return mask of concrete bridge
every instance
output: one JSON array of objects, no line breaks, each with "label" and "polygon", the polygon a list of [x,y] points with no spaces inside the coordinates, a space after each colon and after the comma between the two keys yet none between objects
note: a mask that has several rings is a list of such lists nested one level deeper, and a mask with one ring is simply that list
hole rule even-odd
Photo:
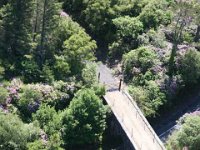
[{"label": "concrete bridge", "polygon": [[148,122],[139,108],[135,102],[125,89],[126,88],[122,86],[122,87],[121,91],[117,90],[119,89],[119,80],[113,77],[112,73],[111,72],[105,65],[102,64],[98,66],[98,71],[100,74],[100,82],[106,86],[106,90],[107,90],[106,94],[104,98],[114,114],[125,133],[135,150],[165,150],[165,148],[163,144]]}]

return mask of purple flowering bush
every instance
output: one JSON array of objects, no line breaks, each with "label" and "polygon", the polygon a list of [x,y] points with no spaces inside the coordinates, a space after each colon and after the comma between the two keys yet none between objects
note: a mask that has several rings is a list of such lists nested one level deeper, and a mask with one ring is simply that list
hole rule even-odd
[{"label": "purple flowering bush", "polygon": [[42,99],[42,94],[36,90],[34,89],[29,88],[31,87],[23,87],[22,91],[24,92],[20,93],[20,98],[18,102],[17,103],[18,106],[20,111],[23,114],[30,117],[31,115],[31,113],[36,112],[36,111],[39,107]]},{"label": "purple flowering bush", "polygon": [[71,84],[61,81],[57,82],[54,82],[52,86],[51,85],[41,84],[29,84],[21,86],[19,89],[15,89],[12,87],[9,88],[11,98],[16,100],[15,102],[21,113],[30,117],[31,117],[31,114],[36,112],[42,104],[46,104],[52,106],[53,106],[57,109],[55,110],[63,109],[68,105],[70,101],[69,100],[73,97],[72,92],[73,94],[75,90],[76,92],[75,84]]}]

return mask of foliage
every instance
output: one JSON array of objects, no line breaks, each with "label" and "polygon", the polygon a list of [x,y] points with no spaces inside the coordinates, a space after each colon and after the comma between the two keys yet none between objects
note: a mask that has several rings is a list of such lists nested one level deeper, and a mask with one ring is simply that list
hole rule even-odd
[{"label": "foliage", "polygon": [[23,70],[24,83],[25,82],[35,82],[40,81],[40,77],[41,71],[39,70],[39,66],[37,64],[34,60],[30,58],[31,59],[27,59],[22,62]]},{"label": "foliage", "polygon": [[25,150],[27,142],[31,142],[32,141],[38,137],[38,129],[32,125],[24,124],[23,123],[19,118],[19,117],[12,114],[3,114],[1,111],[0,114],[0,120],[4,120],[0,122],[0,148],[3,149],[7,150],[12,149],[18,149]]},{"label": "foliage", "polygon": [[55,108],[49,106],[45,104],[43,104],[43,106],[42,104],[34,115],[33,113],[33,120],[35,120],[39,121],[40,126],[47,134],[51,135],[56,132],[61,128],[61,123],[60,125],[61,119],[60,120],[59,116],[56,111]]},{"label": "foliage", "polygon": [[50,150],[65,150],[60,146],[64,143],[63,142],[59,133],[56,133],[51,136],[50,137],[49,142],[47,146],[47,149]]},{"label": "foliage", "polygon": [[5,67],[4,69],[3,65],[0,64],[0,80],[2,80],[5,74]]},{"label": "foliage", "polygon": [[96,84],[95,83],[92,87],[93,91],[94,89],[95,95],[98,95],[96,96],[101,97],[105,95],[106,94],[106,90],[104,85]]},{"label": "foliage", "polygon": [[134,98],[141,109],[147,117],[155,116],[158,113],[156,113],[160,106],[162,106],[166,100],[166,96],[165,95],[160,89],[157,84],[153,81],[149,81],[146,83],[146,87],[142,88],[144,87],[138,86],[139,87],[130,86],[129,91],[130,93]]},{"label": "foliage", "polygon": [[63,56],[55,56],[55,63],[54,68],[55,74],[57,79],[60,79],[65,80],[67,76],[70,72],[70,67],[68,61],[67,63],[67,58]]},{"label": "foliage", "polygon": [[105,124],[106,111],[105,107],[103,105],[102,101],[95,95],[94,91],[87,89],[83,89],[78,92],[75,97],[70,104],[68,109],[65,111],[65,115],[63,117],[63,139],[67,147],[72,147],[85,144],[93,144],[98,143],[101,141],[103,132],[104,132],[106,123]]},{"label": "foliage", "polygon": [[140,22],[138,18],[135,18],[127,16],[122,16],[124,17],[120,17],[113,20],[113,22],[117,29],[117,33],[118,32],[120,36],[125,37],[137,38],[138,34],[143,30],[143,26],[142,22]]},{"label": "foliage", "polygon": [[164,33],[160,30],[159,30],[156,32],[155,30],[151,29],[147,32],[147,34],[149,38],[149,42],[154,46],[160,48],[165,48],[166,46],[166,41],[165,43],[166,39]]},{"label": "foliage", "polygon": [[186,84],[193,84],[197,83],[199,78],[200,78],[200,53],[198,51],[194,50],[190,50],[186,52],[185,56],[182,57],[180,61],[181,66],[180,68],[180,72],[182,76],[182,77]]},{"label": "foliage", "polygon": [[45,148],[45,144],[40,140],[36,140],[36,141],[28,143],[27,148],[28,146],[28,150],[40,150],[38,149],[43,150],[48,150]]},{"label": "foliage", "polygon": [[43,80],[42,81],[46,83],[50,83],[51,84],[54,80],[54,76],[53,69],[49,66],[51,65],[45,64],[44,63],[42,70],[41,76],[39,77]]},{"label": "foliage", "polygon": [[198,115],[188,115],[184,120],[181,125],[179,131],[175,131],[169,138],[167,144],[167,148],[171,150],[172,149],[183,149],[185,147],[192,150],[198,150],[200,146],[200,133],[199,135],[200,129],[200,116]]},{"label": "foliage", "polygon": [[141,47],[139,48],[131,51],[123,56],[123,72],[125,76],[129,78],[133,76],[134,72],[134,68],[136,69],[137,67],[137,73],[144,73],[154,65],[155,65],[157,60],[157,56],[155,52],[149,47]]},{"label": "foliage", "polygon": [[2,24],[1,39],[0,45],[1,49],[1,59],[5,61],[6,62],[4,67],[7,72],[12,72],[11,66],[14,66],[15,73],[22,69],[21,63],[19,63],[23,60],[23,56],[29,54],[32,48],[32,44],[33,42],[31,36],[31,20],[33,13],[33,0],[20,1],[16,1],[12,0],[10,2],[5,5],[4,5],[3,9]]},{"label": "foliage", "polygon": [[23,89],[23,93],[20,94],[20,100],[18,101],[18,105],[20,110],[25,116],[30,117],[33,112],[37,112],[36,111],[39,107],[41,102],[42,96],[43,95],[36,90],[32,89],[29,87],[25,88]]},{"label": "foliage", "polygon": [[90,87],[96,83],[97,83],[97,71],[96,73],[97,67],[95,63],[87,63],[85,67],[82,71],[82,76],[84,84],[85,85],[89,87]]},{"label": "foliage", "polygon": [[171,78],[174,75],[175,71],[175,59],[177,52],[178,48],[178,44],[180,44],[183,38],[183,34],[185,30],[189,25],[190,23],[193,19],[193,17],[192,17],[195,13],[194,5],[193,2],[195,1],[177,1],[173,6],[176,11],[175,12],[174,19],[172,26],[173,24],[173,39],[172,41],[173,45],[169,61],[169,64],[168,71]]},{"label": "foliage", "polygon": [[169,24],[171,20],[172,16],[171,18],[171,12],[167,10],[164,9],[167,7],[167,3],[166,0],[162,0],[158,2],[159,1],[153,0],[151,1],[146,5],[142,11],[139,16],[140,20],[142,21],[145,27],[152,28],[156,28],[161,24]]},{"label": "foliage", "polygon": [[95,41],[91,40],[91,39],[85,32],[81,31],[76,34],[73,34],[70,38],[65,41],[63,46],[64,50],[64,53],[67,57],[67,59],[70,64],[70,69],[73,74],[75,74],[79,73],[80,69],[81,71],[84,65],[84,61],[87,61],[94,60],[94,50],[96,49],[96,45]]},{"label": "foliage", "polygon": [[3,87],[0,87],[0,104],[5,104],[7,99],[8,99],[9,95],[9,93],[7,89]]},{"label": "foliage", "polygon": [[[0,89],[0,108],[5,114],[0,114],[0,120],[6,120],[0,123],[0,149],[28,149],[32,150],[39,149],[50,150],[73,149],[87,145],[99,144],[102,139],[102,135],[105,129],[106,108],[100,99],[106,92],[105,87],[97,82],[98,76],[96,71],[95,56],[100,60],[109,56],[109,60],[104,61],[117,68],[122,64],[122,71],[125,81],[128,85],[130,94],[134,97],[141,109],[147,117],[154,117],[163,106],[170,103],[174,104],[173,99],[182,87],[196,84],[200,81],[199,52],[188,47],[194,47],[199,50],[198,44],[200,32],[199,20],[199,2],[195,0],[180,1],[167,0],[47,0],[0,0],[0,80],[6,82],[1,82]],[[191,134],[177,134],[179,138],[174,142],[182,148],[189,142],[195,145],[198,137],[189,130]],[[38,126],[42,129],[38,138]],[[27,122],[31,124],[24,124],[20,119]],[[18,113],[19,117],[14,115]],[[82,90],[75,94],[80,89]]]}]

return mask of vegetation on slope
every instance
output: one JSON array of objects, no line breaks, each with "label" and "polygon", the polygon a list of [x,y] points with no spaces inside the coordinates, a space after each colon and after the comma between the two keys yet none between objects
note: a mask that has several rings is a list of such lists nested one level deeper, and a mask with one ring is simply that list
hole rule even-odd
[{"label": "vegetation on slope", "polygon": [[[200,3],[196,0],[183,1],[175,0],[16,0],[0,0],[0,7],[0,121],[0,149],[28,149],[32,150],[45,149],[74,149],[80,147],[100,145],[106,126],[106,116],[107,110],[100,99],[106,90],[96,81],[96,55],[106,56],[108,64],[115,62],[121,65],[123,77],[128,86],[129,92],[134,98],[143,112],[148,117],[155,117],[162,111],[168,110],[176,101],[178,93],[188,87],[192,87],[198,84],[200,80],[200,11]],[[199,144],[199,139],[192,139],[191,137],[200,131],[191,128],[191,135],[187,134],[187,127],[193,127],[193,121],[198,123],[198,119],[185,119],[182,130],[185,134],[177,133],[173,136],[177,142],[169,142],[173,148],[178,149],[187,146],[191,149],[195,149],[194,145]],[[182,138],[184,134],[188,136],[183,142]],[[193,145],[188,144],[188,139],[192,141]]]}]

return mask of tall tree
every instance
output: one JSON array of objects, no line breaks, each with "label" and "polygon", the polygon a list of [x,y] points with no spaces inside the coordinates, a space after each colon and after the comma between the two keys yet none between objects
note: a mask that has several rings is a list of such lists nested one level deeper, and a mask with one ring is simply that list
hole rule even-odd
[{"label": "tall tree", "polygon": [[[48,56],[50,52],[46,50],[49,49],[49,45],[52,37],[50,36],[52,35],[51,32],[55,29],[57,25],[56,23],[57,23],[56,19],[58,19],[59,15],[60,7],[61,9],[61,4],[56,0],[44,0],[40,1],[37,1],[37,6],[35,24],[35,31],[36,33],[39,32],[39,36],[37,52],[36,54],[38,59],[37,60],[41,68],[45,61],[45,60]],[[39,23],[37,18],[38,16],[41,20]],[[39,26],[39,31],[37,31],[37,26]],[[41,15],[41,19],[40,17],[39,15]],[[41,6],[41,11],[40,9]],[[38,13],[40,12],[41,14]]]},{"label": "tall tree", "polygon": [[31,26],[33,7],[33,0],[10,0],[3,8],[2,25],[1,38],[0,49],[1,53],[1,57],[4,61],[5,67],[6,67],[6,71],[12,71],[13,68],[15,72],[19,72],[21,67],[21,62],[24,56],[30,53],[32,48],[32,37],[31,39],[32,31],[32,24]]},{"label": "tall tree", "polygon": [[174,73],[175,69],[174,67],[175,63],[174,63],[176,55],[176,52],[178,48],[178,43],[179,45],[181,41],[183,36],[183,33],[185,29],[189,24],[192,20],[192,17],[194,13],[193,1],[191,0],[187,1],[181,0],[177,0],[175,4],[174,3],[175,12],[176,10],[176,15],[174,17],[174,26],[173,41],[173,45],[169,61],[169,76],[172,77]]}]

